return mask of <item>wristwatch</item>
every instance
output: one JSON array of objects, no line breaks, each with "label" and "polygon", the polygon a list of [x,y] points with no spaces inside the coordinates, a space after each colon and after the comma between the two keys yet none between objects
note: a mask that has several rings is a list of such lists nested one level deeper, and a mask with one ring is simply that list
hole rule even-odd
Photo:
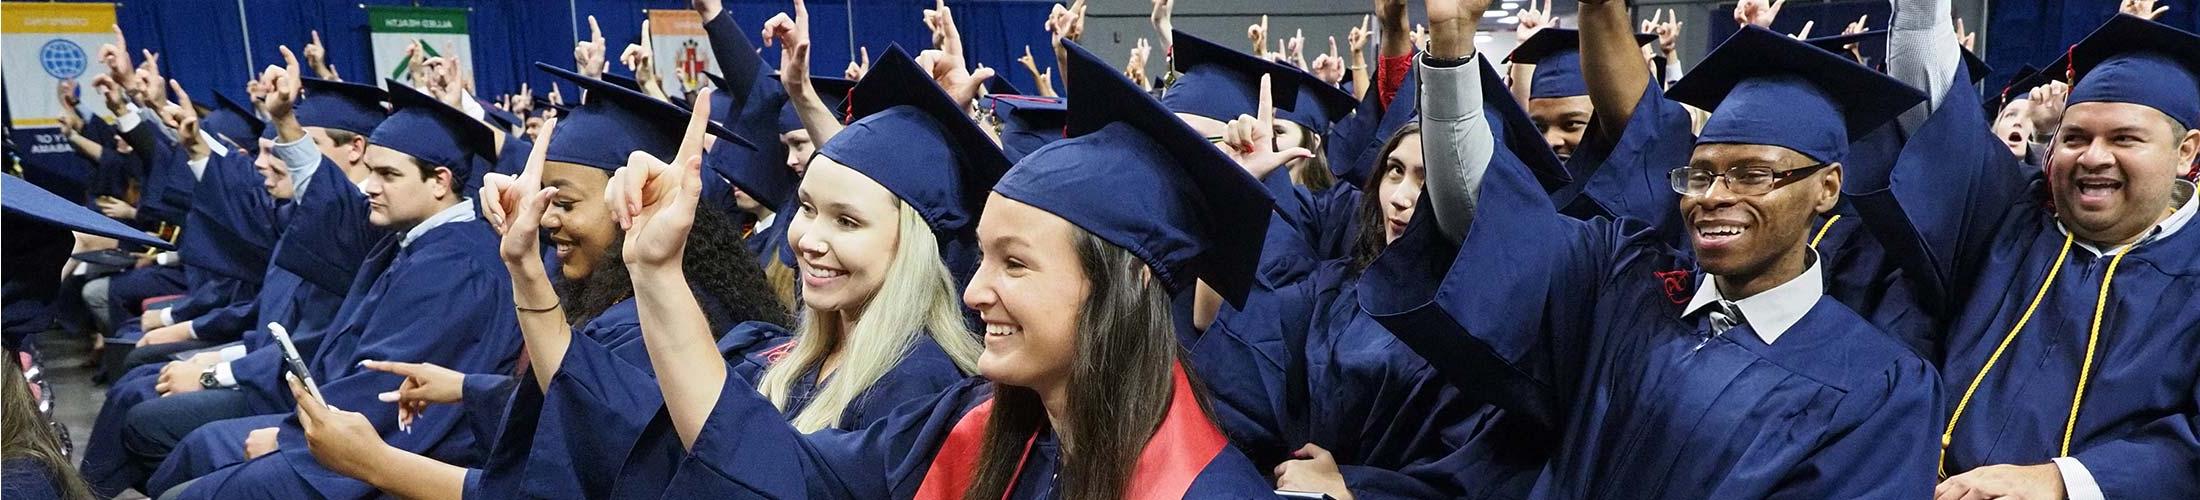
[{"label": "wristwatch", "polygon": [[216,368],[211,366],[203,370],[199,380],[203,389],[213,389],[220,386],[218,378],[216,376]]}]

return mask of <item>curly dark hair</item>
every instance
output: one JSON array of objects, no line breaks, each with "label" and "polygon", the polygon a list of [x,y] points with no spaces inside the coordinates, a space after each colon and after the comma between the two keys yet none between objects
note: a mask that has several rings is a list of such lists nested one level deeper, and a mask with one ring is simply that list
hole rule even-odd
[{"label": "curly dark hair", "polygon": [[[760,321],[784,327],[791,324],[790,314],[780,304],[753,254],[741,243],[740,228],[728,215],[712,210],[697,210],[694,227],[689,234],[683,267],[690,280],[690,287],[702,306],[714,336],[721,335],[733,326],[748,321]],[[568,324],[585,324],[612,306],[633,296],[632,281],[623,261],[623,241],[614,241],[592,273],[584,279],[560,282],[558,292],[567,305]]]}]

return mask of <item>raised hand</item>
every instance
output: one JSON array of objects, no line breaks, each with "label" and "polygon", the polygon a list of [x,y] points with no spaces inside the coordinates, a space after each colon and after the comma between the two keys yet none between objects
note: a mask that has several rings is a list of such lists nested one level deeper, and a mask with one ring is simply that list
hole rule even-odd
[{"label": "raised hand", "polygon": [[97,53],[98,59],[107,66],[109,75],[117,81],[124,81],[131,75],[131,71],[134,66],[131,61],[126,38],[118,25],[113,25],[112,29],[116,38],[115,42],[111,44],[102,44]]},{"label": "raised hand", "polygon": [[1153,5],[1150,15],[1150,19],[1156,29],[1163,38],[1166,45],[1172,37],[1173,25],[1173,0],[1152,0]]},{"label": "raised hand", "polygon": [[516,177],[493,173],[486,175],[477,199],[481,201],[482,215],[502,237],[499,252],[508,267],[526,264],[530,260],[540,263],[540,240],[538,236],[540,219],[558,190],[554,187],[544,188],[541,181],[547,149],[557,121],[554,117],[537,127],[532,148],[521,174]]},{"label": "raised hand", "polygon": [[2122,0],[2118,12],[2152,20],[2171,8],[2166,5],[2156,7],[2157,0]]},{"label": "raised hand", "polygon": [[1361,23],[1350,28],[1347,35],[1347,42],[1352,60],[1365,63],[1364,53],[1369,41],[1373,37],[1372,15],[1365,15]]},{"label": "raised hand", "polygon": [[868,70],[871,59],[869,55],[867,46],[859,46],[860,56],[855,60],[851,61],[844,71],[843,76],[845,79],[853,81],[861,80]]},{"label": "raised hand", "polygon": [[1303,29],[1299,30],[1295,30],[1294,36],[1285,40],[1285,52],[1289,54],[1290,59],[1293,65],[1302,69],[1306,69],[1310,68],[1308,61],[1304,56],[1304,42]]},{"label": "raised hand", "polygon": [[792,16],[787,13],[780,13],[765,22],[762,32],[765,46],[769,47],[777,44],[781,49],[781,61],[780,82],[790,92],[809,89],[809,61],[811,45],[809,30],[809,18],[804,0],[795,0]]},{"label": "raised hand", "polygon": [[[1427,17],[1433,30],[1428,38],[1429,52],[1434,57],[1452,59],[1465,58],[1474,53],[1473,39],[1476,27],[1489,5],[1490,0],[1427,0],[1426,5]],[[1546,0],[1545,10],[1549,8],[1549,0]]]},{"label": "raised hand", "polygon": [[701,188],[701,157],[711,104],[709,97],[713,89],[706,89],[698,93],[683,139],[673,159],[660,159],[638,150],[629,155],[628,164],[617,171],[606,188],[606,201],[615,219],[625,231],[623,257],[629,267],[641,271],[679,270],[681,265],[688,233],[692,228]]},{"label": "raised hand", "polygon": [[[1663,9],[1653,13],[1653,18],[1645,23],[1644,32],[1655,34],[1658,38],[1657,45],[1659,52],[1670,58],[1675,54],[1677,46],[1677,40],[1681,30],[1682,22],[1678,20],[1677,12],[1670,9]],[[1661,21],[1660,14],[1664,15]]]},{"label": "raised hand", "polygon": [[1404,28],[1408,22],[1406,12],[1407,0],[1374,0],[1374,17],[1385,27],[1391,27]]},{"label": "raised hand", "polygon": [[93,82],[93,86],[101,95],[105,104],[111,113],[118,116],[126,112],[127,100],[125,96],[126,92],[116,80],[105,74],[95,75]]},{"label": "raised hand", "polygon": [[1535,1],[1529,0],[1525,8],[1517,13],[1518,23],[1515,29],[1515,36],[1518,41],[1524,42],[1542,29],[1551,26],[1552,22],[1551,11],[1553,7],[1551,0],[1547,0],[1539,7]]},{"label": "raised hand", "polygon": [[442,86],[434,80],[438,77],[438,73],[430,68],[430,59],[427,55],[428,51],[423,43],[416,39],[413,43],[408,45],[404,55],[407,60],[408,84],[425,92],[438,92]]},{"label": "raised hand", "polygon": [[1317,56],[1310,66],[1311,72],[1326,83],[1332,86],[1339,86],[1343,80],[1345,68],[1344,61],[1338,54],[1339,48],[1334,36],[1329,37],[1330,49],[1328,53]]},{"label": "raised hand", "polygon": [[702,21],[706,23],[715,18],[723,11],[723,5],[721,0],[691,0],[691,8],[697,12],[702,18]]},{"label": "raised hand", "polygon": [[1809,38],[1815,22],[1814,20],[1807,20],[1799,32],[1791,36],[1796,39],[1800,40]]},{"label": "raised hand", "polygon": [[1976,33],[1966,29],[1963,21],[1960,17],[1954,20],[1954,27],[1960,44],[1966,49],[1975,51]]},{"label": "raised hand", "polygon": [[638,42],[627,46],[619,60],[632,71],[643,92],[661,100],[669,100],[663,90],[660,76],[654,71],[653,60],[653,37],[650,27],[650,22],[645,20],[642,24],[641,36]]},{"label": "raised hand", "polygon": [[592,78],[601,79],[607,69],[606,52],[606,43],[596,18],[592,15],[588,17],[590,32],[590,38],[576,44],[574,55],[577,72]]},{"label": "raised hand", "polygon": [[62,79],[57,81],[56,91],[57,101],[64,109],[72,114],[74,114],[80,102],[78,94],[78,83],[73,79]]},{"label": "raised hand", "polygon": [[[293,118],[293,108],[302,91],[302,82],[299,77],[297,60],[293,57],[286,57],[286,66],[270,66],[263,72],[258,86],[264,94],[262,98],[258,99],[262,112],[277,122]],[[279,48],[280,52],[287,55],[291,53],[287,48]]]},{"label": "raised hand", "polygon": [[1734,9],[1734,18],[1738,25],[1746,26],[1753,25],[1769,29],[1787,0],[1756,0],[1741,0]]},{"label": "raised hand", "polygon": [[963,43],[956,23],[953,17],[950,7],[946,5],[945,0],[936,0],[934,8],[923,11],[924,22],[932,30],[934,47],[954,57],[963,57],[965,53]]},{"label": "raised hand", "polygon": [[1246,36],[1254,54],[1268,54],[1268,33],[1269,21],[1268,16],[1263,15],[1259,23],[1248,26]]},{"label": "raised hand", "polygon": [[1263,178],[1290,161],[1314,156],[1309,150],[1299,147],[1278,151],[1275,142],[1275,111],[1271,91],[1273,78],[1269,75],[1262,75],[1256,116],[1241,115],[1228,123],[1225,133],[1224,152],[1256,179]]},{"label": "raised hand", "polygon": [[1057,3],[1050,12],[1046,27],[1053,36],[1055,44],[1059,45],[1062,40],[1075,41],[1081,40],[1084,29],[1087,5],[1087,0],[1077,0],[1072,4],[1066,7]]},{"label": "raised hand", "polygon": [[1147,38],[1139,38],[1130,52],[1129,58],[1125,66],[1126,77],[1139,84],[1142,88],[1150,84],[1147,69],[1151,51],[1151,46]]},{"label": "raised hand", "polygon": [[967,71],[962,58],[949,56],[938,50],[928,50],[921,53],[915,61],[921,68],[925,68],[935,82],[953,98],[959,106],[967,108],[976,97],[985,80],[994,77],[995,71],[989,68],[979,68],[975,71]]},{"label": "raised hand", "polygon": [[211,145],[205,143],[199,131],[200,117],[189,94],[176,82],[171,80],[167,83],[178,100],[175,104],[164,105],[160,112],[163,121],[178,132],[180,145],[187,151],[190,158],[195,159],[203,158],[211,153]]},{"label": "raised hand", "polygon": [[312,30],[311,35],[311,42],[304,47],[303,55],[308,66],[316,73],[317,77],[326,80],[334,80],[336,75],[333,67],[326,63],[326,48],[318,34],[318,30]]},{"label": "raised hand", "polygon": [[2033,104],[2030,109],[2028,115],[2035,125],[2036,133],[2052,135],[2058,130],[2070,90],[2069,84],[2057,81],[2052,81],[2044,85],[2031,89],[2029,95]]}]

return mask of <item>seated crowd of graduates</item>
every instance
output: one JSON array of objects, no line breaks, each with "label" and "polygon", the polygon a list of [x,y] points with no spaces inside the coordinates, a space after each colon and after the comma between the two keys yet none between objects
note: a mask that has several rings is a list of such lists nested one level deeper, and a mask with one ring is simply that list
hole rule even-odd
[{"label": "seated crowd of graduates", "polygon": [[1770,32],[1781,4],[1742,0],[1737,31],[1683,74],[1673,53],[1677,16],[1640,21],[1623,2],[1581,1],[1577,29],[1555,28],[1548,3],[1521,12],[1520,48],[1504,58],[1474,49],[1487,0],[1427,0],[1425,31],[1409,28],[1405,0],[1381,0],[1338,52],[1305,61],[1300,37],[1272,45],[1266,22],[1248,27],[1249,53],[1172,29],[1170,0],[1153,2],[1164,70],[1149,77],[1145,39],[1121,69],[1080,47],[1084,5],[1057,7],[1047,23],[1060,72],[1021,60],[1043,88],[1028,96],[970,67],[948,6],[925,11],[934,47],[867,54],[838,79],[811,75],[806,6],[745,28],[712,0],[697,1],[718,70],[708,86],[667,95],[643,42],[620,54],[633,79],[610,73],[600,33],[576,46],[574,67],[533,63],[579,93],[479,98],[454,61],[414,48],[408,81],[341,82],[317,39],[247,84],[248,99],[166,83],[121,42],[101,48],[96,92],[114,123],[76,110],[75,88],[61,89],[68,140],[95,168],[86,207],[7,176],[11,239],[44,225],[78,232],[63,280],[107,345],[108,392],[78,469],[63,461],[9,370],[7,495],[90,498],[134,490],[156,498],[1263,498],[2200,498],[2200,231],[2188,231],[2200,141],[2200,35],[2150,20],[2162,10],[2138,0],[2049,65],[1990,89],[1947,0],[1897,0],[1885,29],[1861,18],[1834,37]]}]

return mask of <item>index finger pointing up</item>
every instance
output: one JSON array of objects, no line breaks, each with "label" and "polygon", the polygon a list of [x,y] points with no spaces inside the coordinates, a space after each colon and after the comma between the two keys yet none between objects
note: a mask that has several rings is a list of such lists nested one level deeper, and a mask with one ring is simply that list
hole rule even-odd
[{"label": "index finger pointing up", "polygon": [[[538,190],[541,186],[541,179],[547,152],[558,118],[554,117],[544,120],[538,125],[530,152],[523,171],[518,179],[518,185],[523,190]],[[521,191],[522,195],[532,191]]]},{"label": "index finger pointing up", "polygon": [[690,119],[677,153],[671,162],[676,164],[686,159],[700,154],[707,140],[706,132],[712,105],[710,98],[714,90],[709,88],[699,92],[693,100],[693,107]]},{"label": "index finger pointing up", "polygon": [[1275,117],[1275,113],[1273,105],[1273,98],[1271,94],[1272,76],[1263,74],[1261,78],[1258,96],[1257,119],[1260,125],[1267,130],[1273,130]]},{"label": "index finger pointing up", "polygon": [[604,39],[600,27],[596,18],[592,14],[588,19],[591,34],[590,39],[591,43],[599,45],[604,44]]}]

